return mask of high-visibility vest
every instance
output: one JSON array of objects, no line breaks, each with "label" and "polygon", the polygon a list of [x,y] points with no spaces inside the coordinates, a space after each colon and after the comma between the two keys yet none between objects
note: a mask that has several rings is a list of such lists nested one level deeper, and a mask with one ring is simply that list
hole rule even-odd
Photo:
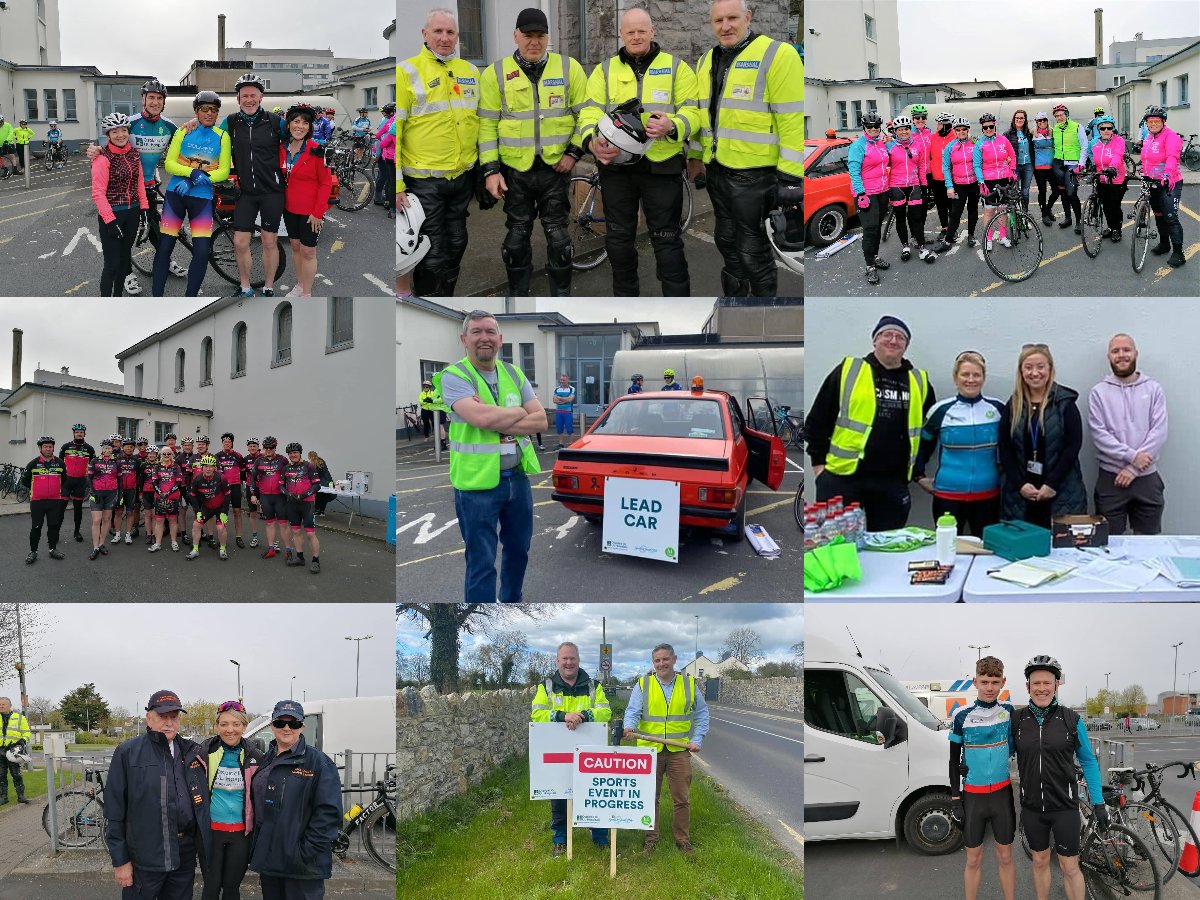
[{"label": "high-visibility vest", "polygon": [[726,75],[718,109],[718,121],[713,125],[709,112],[714,51],[710,49],[701,59],[697,68],[699,110],[701,115],[700,142],[689,145],[689,156],[708,162],[716,161],[732,169],[775,166],[780,171],[799,177],[803,176],[804,127],[803,120],[803,63],[794,47],[759,34],[746,46],[732,63]]},{"label": "high-visibility vest", "polygon": [[1078,161],[1082,159],[1078,132],[1079,124],[1068,118],[1061,127],[1057,123],[1051,127],[1053,142],[1053,158],[1068,161]]},{"label": "high-visibility vest", "polygon": [[534,694],[531,706],[531,722],[552,722],[556,711],[565,713],[591,711],[593,722],[610,722],[612,711],[602,685],[589,678],[587,695],[569,696],[554,690],[553,678],[547,678]]},{"label": "high-visibility vest", "polygon": [[500,161],[518,171],[529,171],[538,155],[550,166],[559,161],[570,144],[580,145],[576,121],[577,115],[584,105],[586,87],[584,70],[577,60],[550,52],[535,88],[511,54],[489,66],[481,75],[481,98],[479,108],[479,162],[486,163]]},{"label": "high-visibility vest", "polygon": [[[499,484],[501,467],[501,440],[498,432],[473,426],[450,409],[448,439],[450,454],[450,481],[457,490],[486,490],[494,488]],[[527,381],[520,369],[500,360],[497,366],[499,405],[494,397],[489,386],[471,364],[468,358],[464,358],[434,375],[435,390],[442,396],[441,379],[448,372],[475,385],[481,403],[511,407],[521,406],[521,386]],[[521,459],[521,467],[526,473],[535,474],[541,471],[530,437],[522,436],[517,438]]]},{"label": "high-visibility vest", "polygon": [[[826,459],[825,469],[836,475],[849,475],[855,472],[862,457],[874,421],[876,409],[876,397],[872,367],[862,358],[845,357],[841,369],[839,410]],[[909,388],[908,425],[909,453],[907,468],[910,479],[919,444],[924,415],[924,403],[929,387],[928,375],[925,370],[909,369]]]},{"label": "high-visibility vest", "polygon": [[19,145],[23,145],[28,144],[33,137],[35,133],[32,129],[17,127],[14,131],[15,142]]},{"label": "high-visibility vest", "polygon": [[8,747],[21,741],[28,743],[31,741],[31,732],[26,718],[20,711],[12,710],[6,727],[0,726],[3,730],[0,734],[0,747]]},{"label": "high-visibility vest", "polygon": [[454,178],[471,168],[477,160],[479,82],[479,72],[473,64],[456,57],[442,63],[426,46],[418,55],[399,63],[397,67],[396,160],[398,190],[405,190],[405,180],[410,177]]},{"label": "high-visibility vest", "polygon": [[[676,673],[669,705],[664,690],[656,675],[644,675],[639,678],[643,704],[638,726],[638,732],[674,740],[688,740],[693,732],[692,717],[695,704],[695,680],[693,676]],[[652,747],[659,751],[682,752],[685,748],[659,744],[638,739],[637,746]]]},{"label": "high-visibility vest", "polygon": [[[699,131],[700,121],[695,74],[688,64],[660,50],[650,64],[641,81],[642,121],[647,122],[652,113],[661,113],[669,116],[677,131],[676,139],[658,138],[651,143],[645,157],[652,162],[660,162],[684,152],[687,142]],[[579,116],[581,141],[593,135],[602,116],[638,94],[638,81],[634,70],[618,55],[605,60],[594,68],[587,82],[587,105]]]}]

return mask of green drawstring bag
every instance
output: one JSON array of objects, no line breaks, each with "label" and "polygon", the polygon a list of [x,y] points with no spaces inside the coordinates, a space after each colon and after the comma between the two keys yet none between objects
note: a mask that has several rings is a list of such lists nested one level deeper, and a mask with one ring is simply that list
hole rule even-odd
[{"label": "green drawstring bag", "polygon": [[847,542],[842,536],[837,536],[829,543],[804,553],[804,578],[805,590],[817,593],[839,587],[847,580],[861,580],[862,573],[855,545]]},{"label": "green drawstring bag", "polygon": [[892,552],[907,552],[936,543],[936,535],[933,530],[917,527],[904,528],[877,532],[865,532],[864,537],[866,550]]}]

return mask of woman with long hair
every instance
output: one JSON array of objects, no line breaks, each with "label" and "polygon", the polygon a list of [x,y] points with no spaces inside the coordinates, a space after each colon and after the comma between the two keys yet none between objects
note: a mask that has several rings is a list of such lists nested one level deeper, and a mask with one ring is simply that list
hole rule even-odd
[{"label": "woman with long hair", "polygon": [[1016,151],[1016,172],[1020,184],[1024,208],[1028,211],[1031,184],[1034,176],[1033,135],[1028,123],[1028,115],[1024,109],[1018,109],[1014,113],[1010,122],[1010,128],[1003,134]]},{"label": "woman with long hair", "polygon": [[1035,126],[1032,132],[1031,143],[1033,155],[1033,175],[1037,183],[1039,208],[1042,214],[1043,224],[1052,225],[1055,220],[1052,208],[1057,198],[1057,193],[1054,187],[1052,166],[1053,150],[1053,137],[1050,130],[1048,114],[1039,111],[1035,117]]}]

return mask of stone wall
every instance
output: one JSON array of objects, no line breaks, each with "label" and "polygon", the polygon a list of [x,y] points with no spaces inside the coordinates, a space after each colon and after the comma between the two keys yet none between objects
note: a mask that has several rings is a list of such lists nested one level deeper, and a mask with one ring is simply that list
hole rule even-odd
[{"label": "stone wall", "polygon": [[420,690],[405,687],[397,695],[397,762],[400,775],[398,800],[399,818],[405,820],[466,791],[470,785],[478,783],[512,755],[526,752],[532,688],[476,693],[440,695],[430,685]]},{"label": "stone wall", "polygon": [[720,703],[732,706],[744,705],[799,713],[803,713],[803,686],[801,677],[772,677],[772,678],[734,679],[720,678]]}]

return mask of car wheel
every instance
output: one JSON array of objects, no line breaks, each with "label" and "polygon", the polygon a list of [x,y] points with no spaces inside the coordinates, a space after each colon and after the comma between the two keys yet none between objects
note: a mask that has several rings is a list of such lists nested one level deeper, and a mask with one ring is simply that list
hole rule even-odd
[{"label": "car wheel", "polygon": [[742,541],[744,537],[744,531],[746,516],[746,495],[743,494],[742,499],[735,513],[735,515],[730,527],[733,530],[725,532],[724,535],[730,542],[736,543]]},{"label": "car wheel", "polygon": [[808,222],[809,244],[819,247],[825,247],[841,238],[846,229],[847,217],[845,210],[837,204],[831,204],[817,211]]}]

